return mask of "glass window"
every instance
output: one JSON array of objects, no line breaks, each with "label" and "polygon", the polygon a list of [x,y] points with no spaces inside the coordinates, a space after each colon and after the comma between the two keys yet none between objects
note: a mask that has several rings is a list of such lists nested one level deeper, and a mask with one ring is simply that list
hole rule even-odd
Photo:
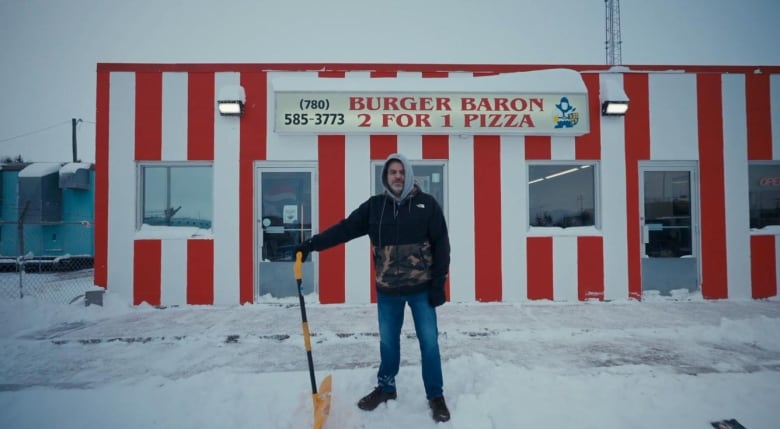
[{"label": "glass window", "polygon": [[141,186],[142,192],[141,223],[154,226],[191,227],[210,229],[212,225],[213,207],[213,193],[212,166],[200,164],[190,165],[180,165],[142,165],[141,170]]},{"label": "glass window", "polygon": [[759,229],[768,226],[776,226],[780,225],[780,163],[776,162],[751,162],[749,165],[749,194],[750,216],[750,228]]},{"label": "glass window", "polygon": [[[445,163],[441,162],[421,161],[410,161],[415,175],[415,181],[423,192],[430,194],[434,197],[442,208],[446,218],[447,214],[445,200]],[[382,193],[384,189],[381,178],[384,162],[374,163],[374,194]]]},{"label": "glass window", "polygon": [[287,172],[265,171],[261,173],[261,191],[262,195],[261,220],[263,235],[262,257],[264,261],[289,261],[294,260],[294,251],[298,244],[312,236],[312,195],[311,191],[312,173],[308,172]]},{"label": "glass window", "polygon": [[532,227],[556,227],[595,226],[597,214],[595,210],[596,194],[596,163],[546,163],[529,165],[529,222]]}]

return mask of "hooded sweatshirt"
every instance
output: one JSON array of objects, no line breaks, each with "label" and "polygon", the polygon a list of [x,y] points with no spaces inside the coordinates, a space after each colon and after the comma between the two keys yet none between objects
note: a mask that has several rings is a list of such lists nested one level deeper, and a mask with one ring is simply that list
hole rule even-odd
[{"label": "hooded sweatshirt", "polygon": [[[449,270],[450,250],[447,226],[441,208],[435,198],[421,191],[415,183],[412,166],[402,154],[394,153],[386,159],[382,172],[383,193],[371,197],[357,208],[345,219],[311,238],[311,248],[318,251],[323,250],[367,234],[371,240],[376,277],[376,289],[387,294],[410,294],[424,291],[433,284],[441,286]],[[404,168],[404,188],[399,196],[394,195],[387,180],[387,169],[391,161],[400,161]]]}]

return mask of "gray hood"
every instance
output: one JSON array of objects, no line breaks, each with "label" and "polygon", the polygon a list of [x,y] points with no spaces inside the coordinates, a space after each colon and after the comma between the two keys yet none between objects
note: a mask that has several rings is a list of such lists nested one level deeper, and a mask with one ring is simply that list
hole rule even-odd
[{"label": "gray hood", "polygon": [[[414,176],[412,166],[405,156],[399,153],[395,153],[388,156],[383,167],[381,176],[383,187],[392,198],[397,202],[401,202],[407,198],[413,189],[414,183]],[[401,162],[404,168],[405,178],[404,188],[400,196],[395,196],[387,181],[387,171],[388,165],[393,159]]]}]

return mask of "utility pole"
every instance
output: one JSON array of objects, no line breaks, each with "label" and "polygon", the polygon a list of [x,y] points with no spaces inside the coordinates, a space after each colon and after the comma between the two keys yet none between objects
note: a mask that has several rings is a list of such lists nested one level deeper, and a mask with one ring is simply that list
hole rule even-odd
[{"label": "utility pole", "polygon": [[77,124],[83,121],[80,119],[72,118],[72,160],[74,163],[78,161],[77,154]]},{"label": "utility pole", "polygon": [[606,38],[605,44],[606,46],[606,64],[611,65],[622,65],[622,51],[621,47],[622,43],[621,39],[620,10],[619,0],[605,0],[605,16]]}]

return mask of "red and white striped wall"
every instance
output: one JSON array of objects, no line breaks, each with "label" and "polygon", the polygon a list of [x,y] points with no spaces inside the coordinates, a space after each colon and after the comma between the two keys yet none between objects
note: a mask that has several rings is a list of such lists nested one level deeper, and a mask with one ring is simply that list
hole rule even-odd
[{"label": "red and white striped wall", "polygon": [[[317,162],[318,230],[322,230],[345,217],[371,194],[370,162],[400,151],[411,159],[445,160],[448,164],[448,218],[452,248],[449,294],[451,301],[496,301],[614,299],[641,298],[639,195],[639,162],[648,160],[697,161],[700,174],[702,295],[708,299],[776,297],[780,273],[780,243],[775,232],[750,232],[747,195],[747,160],[779,160],[780,152],[780,104],[780,68],[720,67],[676,67],[673,73],[662,67],[641,67],[646,71],[615,74],[589,66],[566,66],[579,71],[589,92],[590,132],[580,137],[416,135],[278,135],[272,131],[274,78],[308,73],[321,79],[464,79],[464,84],[480,75],[552,68],[545,66],[369,65],[275,64],[98,64],[97,87],[96,239],[95,282],[127,297],[129,302],[157,305],[198,304],[231,305],[255,301],[256,272],[254,175],[257,161]],[[141,235],[136,229],[139,161],[212,161],[214,178],[214,214],[212,235],[205,237]],[[596,160],[600,162],[601,228],[576,232],[528,232],[527,165],[532,160]],[[364,237],[320,253],[318,269],[319,297],[322,303],[360,303],[374,301],[368,239]],[[599,88],[603,79],[619,79],[631,102],[626,118],[600,117]],[[246,91],[247,106],[243,117],[220,117],[215,107],[218,88],[240,84]]]}]

